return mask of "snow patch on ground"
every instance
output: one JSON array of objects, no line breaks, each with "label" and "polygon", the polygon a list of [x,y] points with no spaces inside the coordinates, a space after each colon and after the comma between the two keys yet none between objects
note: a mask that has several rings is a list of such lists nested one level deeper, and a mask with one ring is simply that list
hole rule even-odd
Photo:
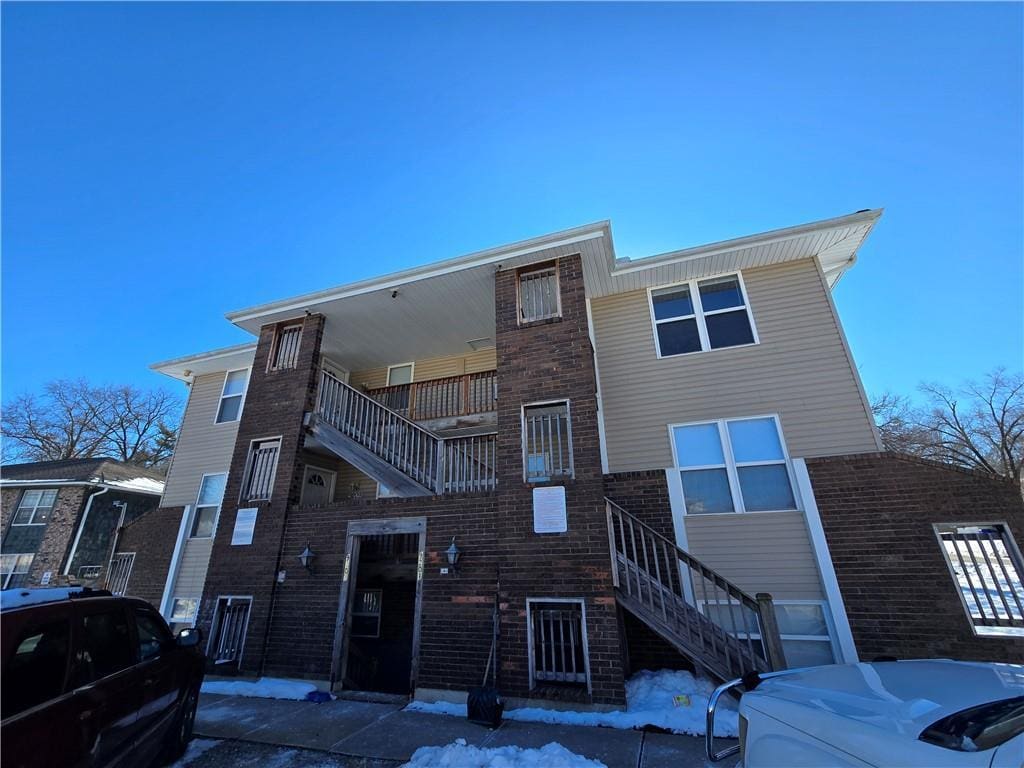
[{"label": "snow patch on ground", "polygon": [[571,752],[558,743],[552,742],[538,749],[525,749],[514,746],[494,748],[480,748],[468,745],[463,738],[443,747],[435,746],[419,748],[403,768],[606,768],[605,764]]},{"label": "snow patch on ground", "polygon": [[[606,712],[585,712],[530,708],[507,710],[504,714],[504,719],[531,722],[538,722],[585,726],[600,726],[621,729],[640,729],[646,726],[654,726],[679,734],[701,736],[705,734],[706,710],[709,697],[715,687],[713,683],[684,671],[663,670],[655,672],[644,670],[631,677],[626,683],[627,706],[625,710]],[[720,700],[716,721],[715,736],[735,738],[738,734],[738,714],[734,702],[724,698]],[[466,717],[466,705],[447,702],[432,703],[413,701],[406,710]]]},{"label": "snow patch on ground", "polygon": [[275,678],[264,677],[256,681],[204,681],[201,687],[202,693],[233,695],[238,696],[298,700],[305,700],[308,693],[318,690],[314,684]]},{"label": "snow patch on ground", "polygon": [[185,768],[204,753],[221,743],[217,740],[209,739],[194,739],[189,744],[186,753],[176,762],[170,768]]}]

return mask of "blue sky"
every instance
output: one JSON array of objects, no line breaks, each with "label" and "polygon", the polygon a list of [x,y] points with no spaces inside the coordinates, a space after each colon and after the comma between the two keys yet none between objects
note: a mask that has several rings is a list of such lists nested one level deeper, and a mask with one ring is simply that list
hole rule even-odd
[{"label": "blue sky", "polygon": [[1024,347],[1022,6],[1018,4],[656,5],[4,4],[2,10],[2,382],[4,399],[60,376],[174,387],[146,367],[154,361],[249,340],[223,318],[223,312],[606,218],[612,220],[618,254],[636,257],[875,207],[887,212],[834,295],[867,390],[911,392],[920,379],[952,383],[999,365],[1020,369]]}]

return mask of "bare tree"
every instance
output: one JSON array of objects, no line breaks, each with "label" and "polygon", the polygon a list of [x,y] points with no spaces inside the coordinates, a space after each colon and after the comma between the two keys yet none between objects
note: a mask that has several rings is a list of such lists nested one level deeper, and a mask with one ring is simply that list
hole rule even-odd
[{"label": "bare tree", "polygon": [[914,407],[907,398],[885,393],[873,402],[872,407],[884,443],[887,449],[963,466],[1007,478],[1020,485],[1024,458],[1024,375],[996,368],[979,381],[969,381],[959,387],[951,388],[935,384],[922,384],[919,389],[925,399],[925,405]]},{"label": "bare tree", "polygon": [[145,391],[129,386],[93,386],[82,380],[59,380],[47,383],[41,396],[20,395],[4,407],[1,417],[4,461],[17,460],[39,461],[107,456],[138,465],[160,467],[168,460],[173,449],[175,428],[180,410],[180,401],[175,397],[161,390]]}]

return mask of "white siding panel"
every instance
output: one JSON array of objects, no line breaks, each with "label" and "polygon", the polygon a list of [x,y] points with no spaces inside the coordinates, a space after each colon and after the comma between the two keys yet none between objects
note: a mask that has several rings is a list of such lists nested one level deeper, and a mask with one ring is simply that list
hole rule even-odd
[{"label": "white siding panel", "polygon": [[722,514],[714,515],[689,515],[684,518],[689,549],[693,555],[752,595],[758,592],[768,592],[776,599],[825,599],[804,517],[801,512],[775,513]]},{"label": "white siding panel", "polygon": [[182,506],[195,503],[203,473],[229,472],[238,429],[238,422],[215,424],[214,422],[223,386],[225,372],[196,377],[191,388],[171,467],[167,476],[162,506]]},{"label": "white siding panel", "polygon": [[211,553],[213,539],[187,539],[182,549],[180,564],[171,597],[198,597],[202,595]]},{"label": "white siding panel", "polygon": [[672,465],[667,424],[778,412],[791,456],[800,457],[878,451],[872,422],[847,353],[816,260],[807,259],[743,271],[743,276],[760,342],[757,346],[715,350],[686,356],[657,359],[646,289],[591,300],[610,468],[612,472],[662,468]]}]

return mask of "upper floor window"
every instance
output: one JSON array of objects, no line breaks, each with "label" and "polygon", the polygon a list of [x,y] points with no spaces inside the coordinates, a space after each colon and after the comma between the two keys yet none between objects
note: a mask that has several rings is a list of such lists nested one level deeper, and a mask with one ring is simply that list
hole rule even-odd
[{"label": "upper floor window", "polygon": [[518,273],[517,280],[519,322],[528,322],[561,316],[560,296],[557,264],[550,264],[540,268],[529,268]]},{"label": "upper floor window", "polygon": [[43,525],[48,521],[58,494],[58,489],[32,489],[24,491],[12,522],[13,525]]},{"label": "upper floor window", "polygon": [[248,368],[239,370],[231,371],[226,373],[216,418],[216,423],[221,423],[237,421],[241,413],[248,380]]},{"label": "upper floor window", "polygon": [[573,459],[568,401],[530,405],[523,407],[523,435],[525,479],[529,482],[543,482],[558,476],[573,476]]},{"label": "upper floor window", "polygon": [[651,310],[654,323],[657,353],[660,358],[720,348],[753,344],[757,340],[743,284],[738,274],[703,280],[694,280],[674,286],[650,290]]},{"label": "upper floor window", "polygon": [[768,416],[673,426],[672,431],[676,467],[681,474],[686,514],[796,510],[796,503],[788,459],[776,417]]},{"label": "upper floor window", "polygon": [[302,329],[302,323],[297,324],[280,326],[277,329],[273,351],[271,358],[271,370],[278,370],[296,368],[298,363],[298,358]]},{"label": "upper floor window", "polygon": [[243,486],[242,500],[246,501],[269,500],[272,494],[281,441],[279,437],[264,440],[253,441],[247,461],[245,479]]},{"label": "upper floor window", "polygon": [[191,537],[196,538],[208,538],[214,535],[217,520],[225,491],[227,477],[226,473],[203,475],[192,522]]}]

